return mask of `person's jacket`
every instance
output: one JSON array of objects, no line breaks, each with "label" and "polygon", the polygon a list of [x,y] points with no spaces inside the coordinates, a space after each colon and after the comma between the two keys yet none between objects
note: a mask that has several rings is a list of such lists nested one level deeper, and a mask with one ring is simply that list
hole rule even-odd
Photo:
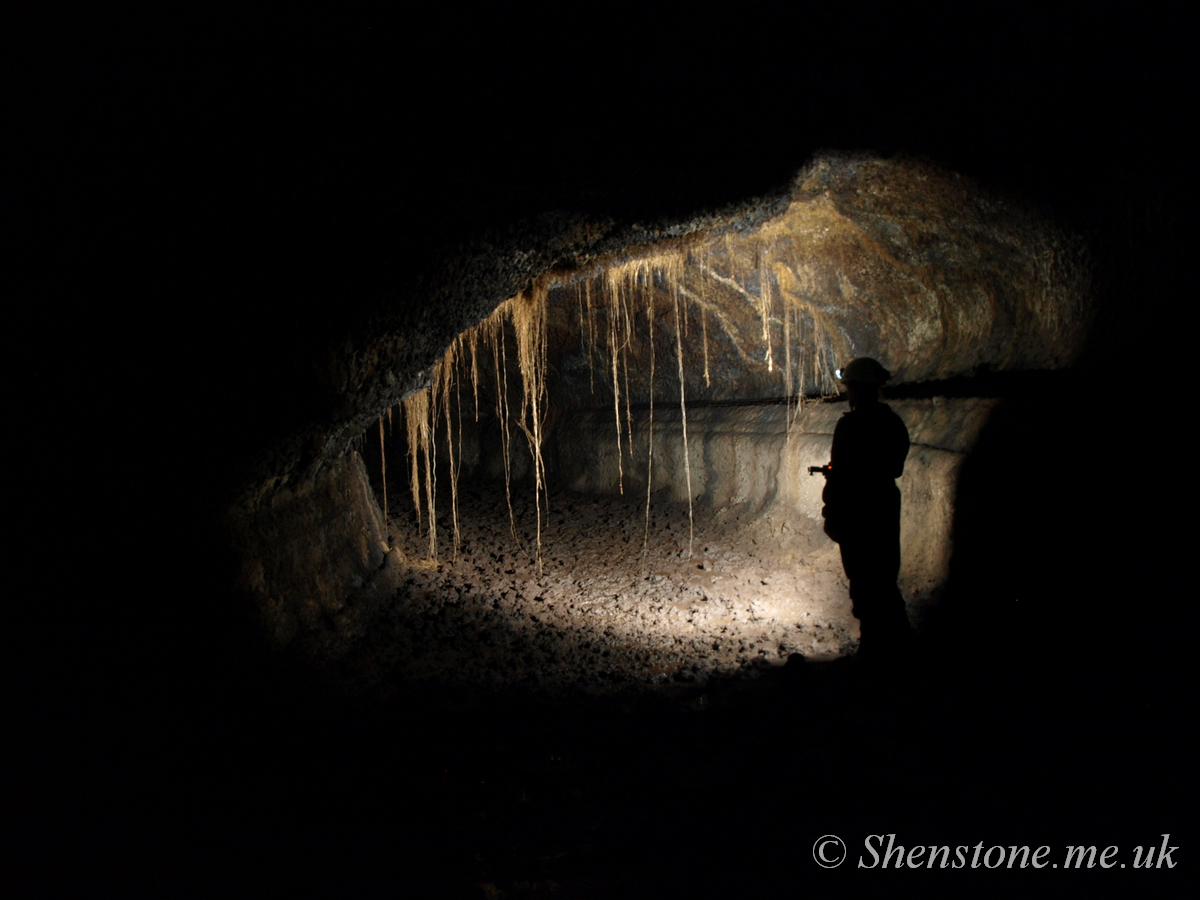
[{"label": "person's jacket", "polygon": [[861,531],[899,528],[899,493],[894,480],[901,476],[910,443],[907,429],[898,415],[886,404],[877,402],[863,405],[843,415],[835,429],[831,453],[830,466],[823,495],[826,534],[840,542]]}]

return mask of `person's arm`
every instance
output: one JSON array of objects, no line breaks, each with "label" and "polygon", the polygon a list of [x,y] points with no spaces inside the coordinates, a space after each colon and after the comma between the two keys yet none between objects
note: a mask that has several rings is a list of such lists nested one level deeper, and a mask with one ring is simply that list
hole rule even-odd
[{"label": "person's arm", "polygon": [[910,446],[910,436],[901,418],[893,413],[895,421],[893,468],[894,474],[890,475],[894,479],[901,477]]}]

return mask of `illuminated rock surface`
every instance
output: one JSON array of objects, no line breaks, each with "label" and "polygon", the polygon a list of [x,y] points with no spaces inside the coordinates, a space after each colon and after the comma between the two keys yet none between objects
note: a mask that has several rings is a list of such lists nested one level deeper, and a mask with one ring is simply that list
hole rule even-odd
[{"label": "illuminated rock surface", "polygon": [[[15,520],[31,541],[54,553],[13,596],[14,748],[9,790],[16,893],[89,894],[108,884],[167,897],[186,884],[378,890],[425,897],[609,897],[856,893],[852,868],[824,872],[810,857],[817,837],[892,833],[907,844],[1095,844],[1129,849],[1184,832],[1190,767],[1183,534],[1176,523],[1190,465],[1160,465],[1159,431],[1183,430],[1166,408],[1191,330],[1178,241],[1187,240],[1168,87],[1188,81],[1144,66],[1131,16],[1097,59],[1074,65],[1084,26],[985,10],[960,38],[896,8],[889,18],[833,6],[784,23],[725,10],[716,47],[694,47],[670,28],[605,13],[558,41],[491,28],[484,13],[392,32],[359,12],[345,42],[322,20],[319,39],[289,47],[287,15],[257,34],[245,21],[187,23],[193,54],[155,18],[146,60],[128,20],[104,36],[102,66],[80,53],[99,17],[69,21],[23,74],[17,101],[68,133],[38,143],[35,167],[14,166],[14,183],[35,196],[38,275],[13,306],[47,318],[14,332],[17,401],[38,385],[32,432],[51,466],[29,485],[42,521]],[[874,354],[897,373],[892,399],[915,439],[904,477],[905,591],[923,643],[915,669],[874,677],[838,660],[784,677],[782,652],[827,659],[855,649],[836,550],[815,527],[819,464],[843,404],[819,402],[833,361]],[[464,375],[459,558],[454,561],[448,468],[438,470],[436,566],[412,502],[401,403],[427,386],[450,343],[512,299],[547,298],[542,574],[518,551],[508,526],[496,391],[481,382],[479,425]],[[585,339],[578,289],[602,301],[606,271],[629,287],[618,392],[614,394],[602,302]],[[520,544],[530,546],[534,468],[518,425],[509,462]],[[656,447],[647,560],[645,496],[651,396]],[[682,347],[690,464],[684,471],[677,348]],[[607,22],[621,29],[603,48],[583,46]],[[510,357],[508,399],[521,406],[520,376]],[[66,485],[68,503],[47,503],[45,484]],[[86,351],[63,345],[64,329],[81,331]],[[379,431],[387,443],[386,523]],[[88,566],[61,572],[82,544]],[[98,502],[79,493],[100,478]]]},{"label": "illuminated rock surface", "polygon": [[[833,392],[832,366],[861,354],[880,358],[902,386],[991,372],[1058,369],[1077,358],[1091,322],[1088,273],[1082,244],[1045,220],[1007,204],[966,179],[923,163],[827,155],[804,168],[788,195],[707,218],[615,235],[580,220],[542,222],[533,235],[559,257],[553,271],[539,271],[536,254],[512,248],[526,277],[549,280],[547,305],[544,344],[548,368],[545,452],[556,485],[592,491],[644,490],[652,355],[657,361],[653,390],[658,409],[659,486],[686,502],[690,476],[692,495],[709,513],[731,506],[757,511],[770,504],[815,520],[820,506],[804,467],[825,462],[828,450],[812,435],[831,435],[833,420],[816,409],[791,409],[802,396]],[[371,505],[354,485],[349,437],[430,376],[414,352],[422,344],[381,329],[351,354],[337,353],[328,364],[343,413],[307,439],[317,455],[301,470],[298,455],[250,490],[235,520],[248,554],[243,580],[276,638],[286,643],[299,627],[316,628],[376,566],[382,548]],[[978,405],[954,400],[935,407],[928,400],[907,410],[915,443],[906,490],[906,584],[911,600],[937,592],[948,572],[957,462],[983,426]],[[515,344],[501,363],[484,346],[473,376],[462,350],[456,351],[455,417],[468,419],[449,452],[442,424],[443,460],[467,447],[466,474],[502,475],[500,446],[483,438],[497,395],[487,373],[517,385]],[[293,528],[294,538],[278,539],[290,518],[310,516],[314,506],[325,509],[317,532],[344,530],[355,547],[335,560],[311,543],[311,529]],[[473,271],[466,257],[430,288],[467,301],[460,276]],[[627,433],[620,449],[617,430],[595,411],[591,427],[573,419],[573,408],[609,405]],[[683,467],[679,387],[692,407],[690,466]],[[619,308],[597,273],[624,264]],[[517,446],[511,478],[531,479],[527,451]],[[774,410],[718,404],[779,401]],[[497,291],[502,277],[495,271],[478,287]],[[442,328],[449,319],[445,309],[429,302]],[[437,331],[412,325],[426,342]],[[633,243],[657,235],[662,247]],[[393,473],[404,472],[404,460],[393,458]],[[628,268],[649,254],[642,270]],[[934,427],[941,439],[923,438]]]},{"label": "illuminated rock surface", "polygon": [[[1103,530],[1093,518],[1105,403],[1073,380],[1096,313],[1097,288],[1082,240],[1055,222],[926,162],[819,156],[788,191],[714,215],[633,228],[568,216],[546,218],[438,261],[417,294],[386,307],[320,363],[323,411],[257,461],[232,509],[238,588],[257,613],[256,632],[304,723],[262,741],[278,778],[263,794],[296,817],[284,834],[317,827],[330,808],[366,823],[407,815],[405,827],[382,826],[396,843],[369,855],[377,864],[479,895],[669,895],[722,880],[696,858],[717,827],[737,868],[726,873],[744,890],[754,859],[771,860],[766,882],[811,883],[813,870],[797,861],[811,832],[857,834],[885,819],[928,835],[953,824],[989,842],[999,824],[1065,833],[1081,822],[1142,822],[1113,810],[1166,810],[1128,778],[1102,797],[1093,790],[1116,756],[1080,754],[1082,734],[1101,740],[1100,710],[1132,701],[1134,687],[1094,662],[1103,620],[1079,617],[1075,605],[1101,596],[1110,611],[1131,580],[1088,568]],[[903,589],[927,647],[915,669],[875,677],[846,662],[858,637],[836,549],[818,529],[820,479],[803,470],[824,461],[842,403],[821,402],[832,362],[872,354],[898,373],[891,400],[914,440],[903,476]],[[466,344],[456,349],[456,385],[437,367],[449,342],[516,294],[526,305],[544,297],[546,387],[541,570],[531,555],[538,524],[530,444],[510,418],[508,464],[515,524],[509,525],[500,405],[520,409],[524,383],[512,361],[523,329],[515,315],[503,322],[507,389],[469,378]],[[442,373],[428,410],[450,410],[454,440],[436,432],[430,450],[438,455],[436,562],[430,558],[424,465],[413,505],[405,419],[395,407]],[[621,266],[626,287],[615,390],[602,272]],[[299,767],[336,770],[334,789],[293,785]],[[460,547],[454,556],[449,459],[459,466]],[[383,487],[379,434],[385,439],[389,535],[379,532]],[[376,839],[365,823],[342,845],[348,857]],[[1083,643],[1031,639],[1030,622]],[[679,349],[688,425],[688,466],[684,468]],[[781,665],[794,652],[814,660],[792,677]],[[494,351],[479,343],[477,370],[495,372]],[[645,509],[653,397],[655,468]],[[636,268],[649,252],[665,272]],[[276,709],[273,693],[250,708]]]}]

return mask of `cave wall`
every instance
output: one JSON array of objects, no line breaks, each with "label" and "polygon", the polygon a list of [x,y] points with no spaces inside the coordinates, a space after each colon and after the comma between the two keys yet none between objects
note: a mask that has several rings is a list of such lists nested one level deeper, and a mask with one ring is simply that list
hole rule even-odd
[{"label": "cave wall", "polygon": [[[820,527],[824,478],[809,475],[806,467],[828,463],[834,427],[847,408],[844,403],[808,403],[788,426],[789,410],[781,405],[709,406],[689,410],[687,418],[692,500],[699,517],[725,509],[740,517],[767,514],[783,521],[795,516],[809,520],[810,527]],[[902,498],[901,546],[902,550],[901,587],[914,619],[919,621],[926,605],[936,598],[948,579],[953,551],[958,474],[998,401],[990,398],[936,398],[893,400],[890,404],[908,426],[911,444],[903,475],[897,482]],[[618,443],[611,415],[589,410],[570,417],[557,434],[554,449],[560,487],[567,490],[613,494],[623,490],[637,497],[646,495],[649,423],[647,410],[636,411],[632,454],[626,437],[622,466],[618,467]],[[689,492],[680,409],[668,407],[654,412],[653,489],[655,501],[687,502]]]},{"label": "cave wall", "polygon": [[234,538],[242,550],[238,582],[251,598],[272,644],[287,645],[300,630],[337,630],[339,614],[349,593],[357,589],[382,562],[387,549],[386,526],[361,456],[353,451],[296,488],[274,491],[270,503],[260,506],[253,515],[237,521]]},{"label": "cave wall", "polygon": [[[762,224],[654,251],[676,260],[677,270],[631,280],[626,288],[629,312],[636,324],[621,363],[633,372],[625,398],[638,405],[678,396],[674,307],[677,296],[683,333],[683,377],[689,401],[734,402],[833,392],[831,369],[857,356],[875,356],[894,374],[893,384],[920,383],[989,372],[1056,370],[1070,365],[1082,350],[1093,320],[1089,260],[1084,242],[1043,216],[955,174],[919,160],[819,156],[797,176],[784,207]],[[561,408],[610,404],[613,397],[605,336],[609,325],[602,278],[586,272],[551,291],[549,344],[558,378],[555,388]],[[659,362],[653,388],[648,377],[651,348],[648,308],[654,304],[654,353]],[[588,308],[580,296],[586,288],[592,296]]]}]

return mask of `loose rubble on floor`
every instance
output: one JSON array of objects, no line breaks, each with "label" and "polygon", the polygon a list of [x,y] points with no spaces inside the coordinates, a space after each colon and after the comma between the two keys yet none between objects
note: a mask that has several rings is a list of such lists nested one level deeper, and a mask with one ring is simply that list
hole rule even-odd
[{"label": "loose rubble on floor", "polygon": [[543,515],[541,572],[532,554],[536,512],[529,492],[513,490],[511,519],[503,485],[464,488],[459,495],[460,546],[454,554],[449,512],[438,515],[438,561],[429,558],[427,532],[419,531],[410,510],[391,517],[391,548],[381,569],[337,615],[330,634],[306,642],[314,657],[325,657],[344,689],[386,697],[391,685],[436,682],[470,689],[603,694],[702,686],[714,677],[759,674],[797,652],[812,660],[831,660],[854,652],[858,635],[836,546],[822,534],[819,523],[798,515],[696,511],[690,556],[687,504],[653,501],[647,535],[645,497],[553,494]]}]

